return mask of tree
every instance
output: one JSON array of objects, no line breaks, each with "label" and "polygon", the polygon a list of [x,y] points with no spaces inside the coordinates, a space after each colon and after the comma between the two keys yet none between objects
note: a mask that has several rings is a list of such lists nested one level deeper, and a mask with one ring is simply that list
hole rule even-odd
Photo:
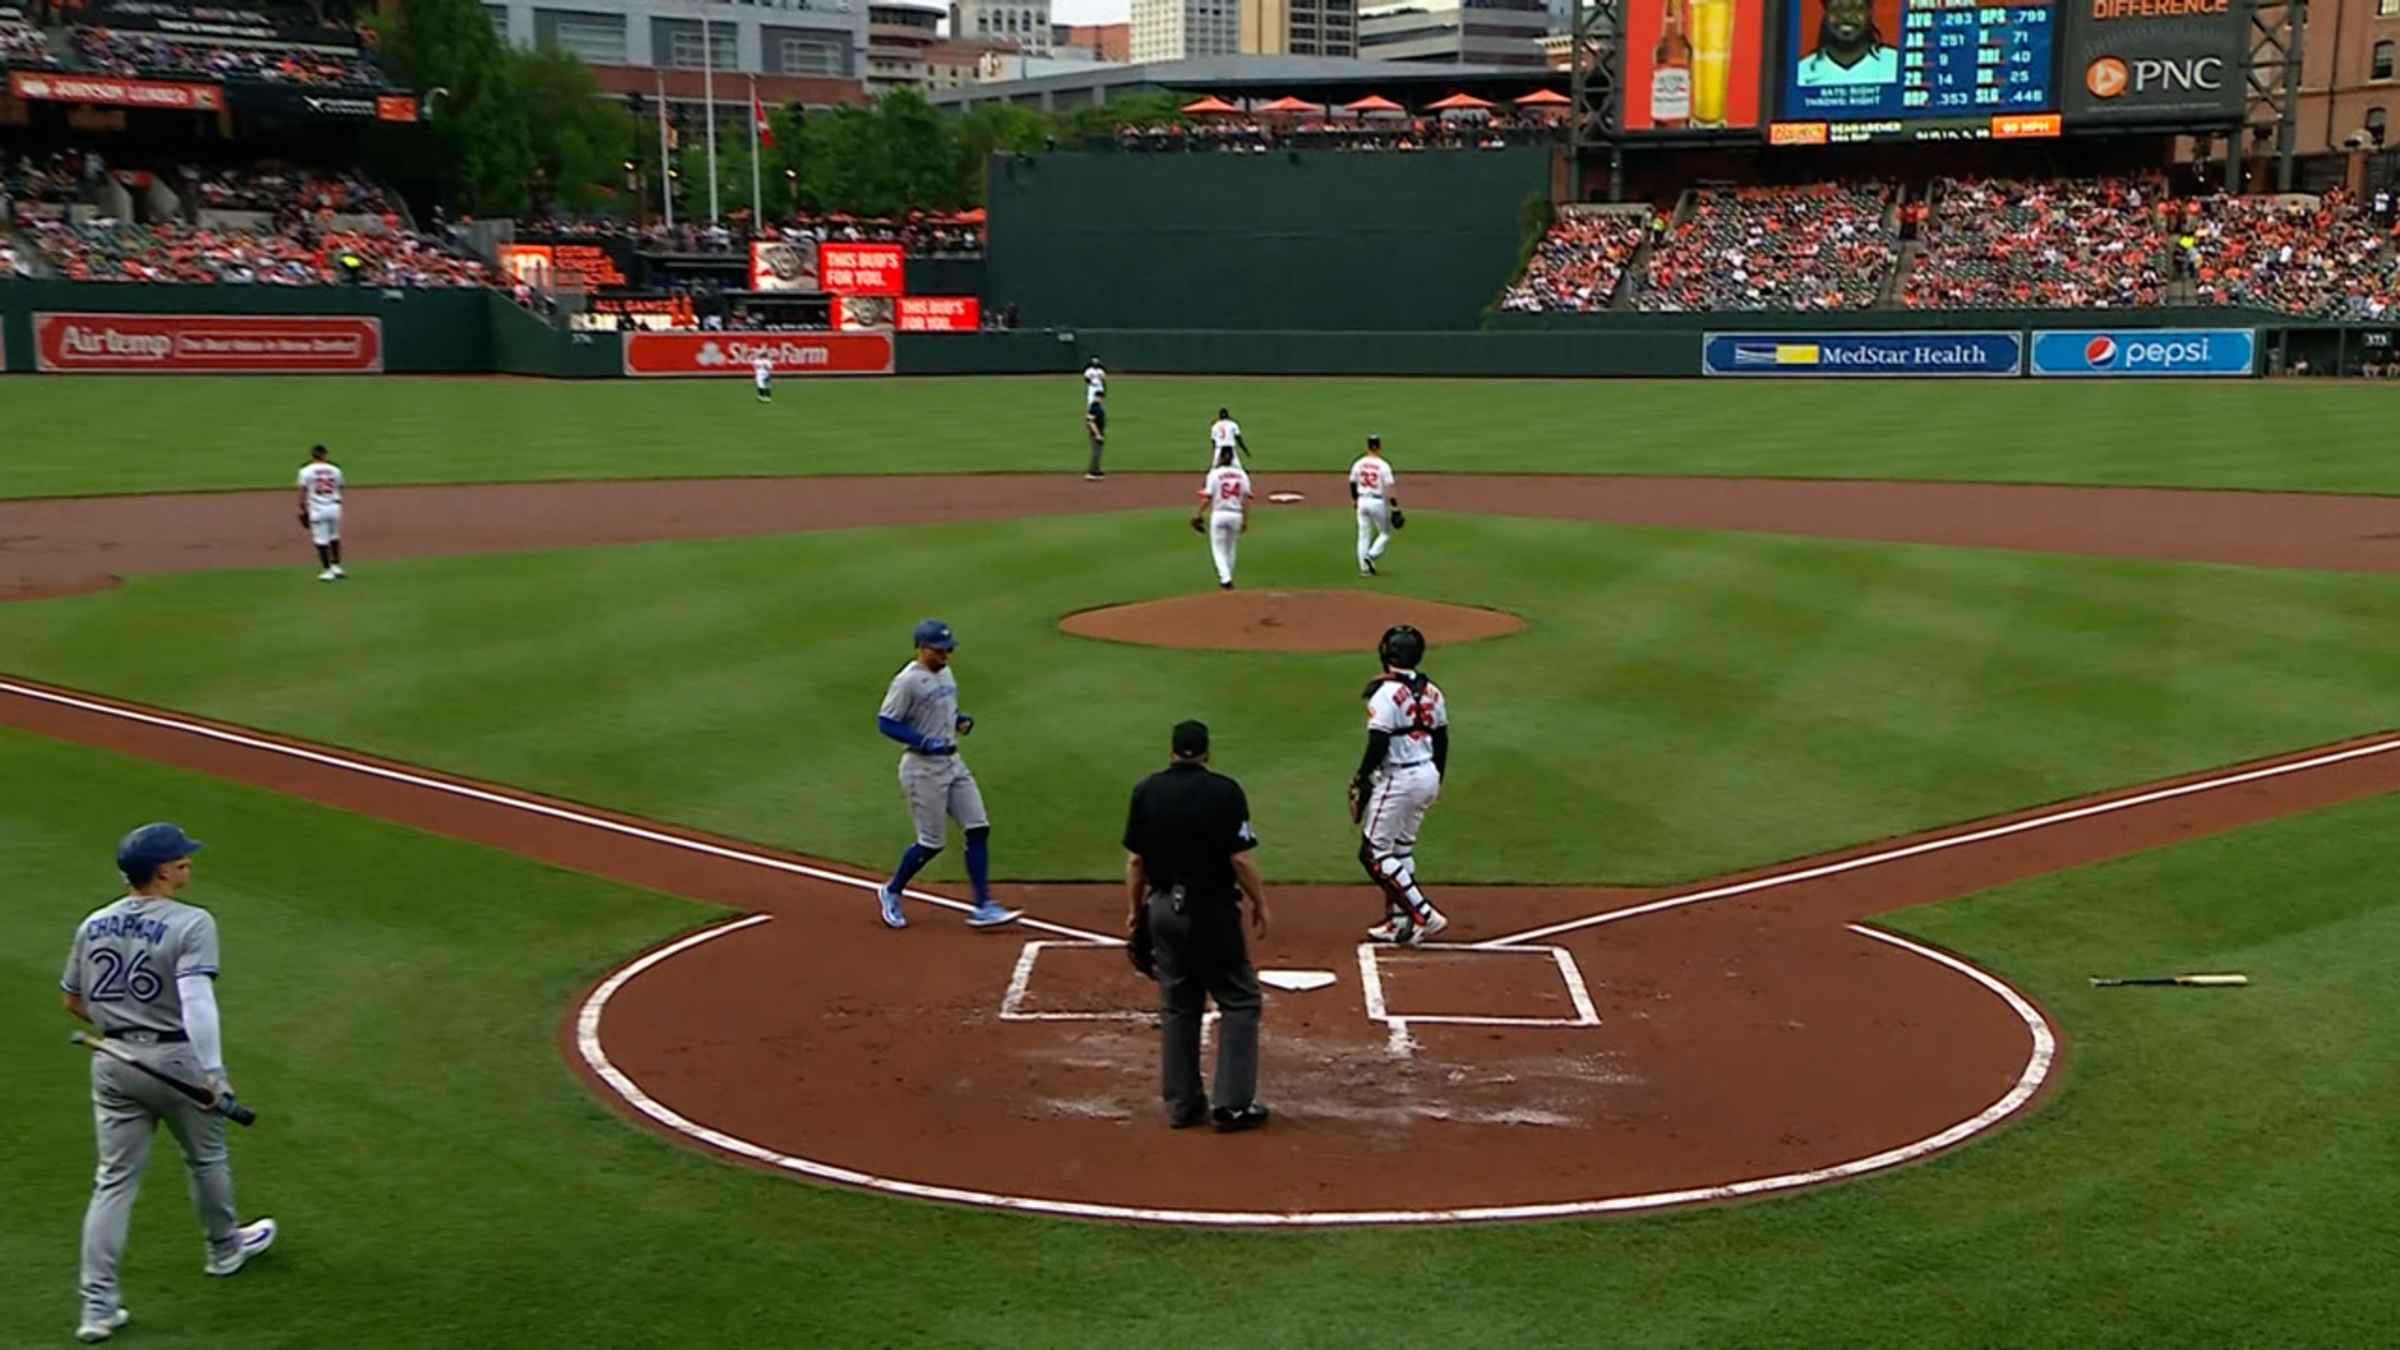
[{"label": "tree", "polygon": [[550,201],[536,204],[578,214],[623,203],[624,161],[635,154],[639,131],[621,102],[601,97],[591,70],[576,56],[552,46],[537,50],[512,52],[516,89],[528,112],[528,150]]},{"label": "tree", "polygon": [[535,167],[527,103],[517,81],[517,64],[498,38],[481,0],[409,0],[395,15],[377,20],[378,52],[391,75],[429,100],[429,119],[412,127],[380,128],[374,155],[387,176],[430,189],[459,209],[486,214],[514,214],[526,208]]}]

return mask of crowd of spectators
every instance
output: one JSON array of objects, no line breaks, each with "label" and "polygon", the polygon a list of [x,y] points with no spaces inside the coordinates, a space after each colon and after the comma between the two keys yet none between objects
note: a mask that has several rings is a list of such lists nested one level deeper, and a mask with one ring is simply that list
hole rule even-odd
[{"label": "crowd of spectators", "polygon": [[363,51],[297,46],[221,45],[170,39],[152,33],[97,27],[77,27],[73,39],[77,57],[88,69],[112,75],[204,78],[222,81],[280,84],[317,88],[382,89],[387,84],[377,63]]},{"label": "crowd of spectators", "polygon": [[165,223],[142,225],[103,220],[79,224],[33,221],[30,236],[50,266],[64,279],[81,281],[307,285],[355,284],[405,288],[478,287],[496,283],[483,262],[446,251],[432,241],[412,234],[378,235],[348,233],[224,230]]},{"label": "crowd of spectators", "polygon": [[104,170],[97,157],[78,150],[16,155],[0,149],[0,187],[12,201],[63,206],[83,200],[89,180],[96,180]]},{"label": "crowd of spectators", "polygon": [[1503,295],[1499,308],[1507,312],[1581,312],[1608,309],[1625,269],[1645,239],[1645,214],[1611,212],[1563,215],[1548,229],[1529,262],[1524,276]]},{"label": "crowd of spectators", "polygon": [[32,275],[32,269],[25,260],[21,258],[15,247],[4,238],[0,238],[0,278],[26,277]]},{"label": "crowd of spectators", "polygon": [[22,68],[54,68],[60,64],[42,32],[25,21],[21,9],[0,7],[0,65]]},{"label": "crowd of spectators", "polygon": [[985,240],[981,215],[969,217],[917,211],[902,217],[859,217],[843,214],[800,214],[754,233],[744,212],[716,225],[680,222],[672,228],[656,222],[645,225],[610,218],[590,219],[544,216],[518,222],[516,233],[522,239],[629,239],[649,251],[680,253],[745,253],[753,238],[803,242],[897,242],[912,256],[977,256],[984,252]]},{"label": "crowd of spectators", "polygon": [[385,215],[395,209],[390,193],[364,175],[348,171],[317,171],[271,160],[241,167],[184,165],[178,175],[186,202],[197,208],[315,215],[322,213]]},{"label": "crowd of spectators", "polygon": [[1802,187],[1715,189],[1695,193],[1692,214],[1654,246],[1634,306],[1646,312],[1731,310],[1830,311],[1862,309],[1876,305],[1897,253],[1886,219],[1890,193],[1881,187],[1821,184]]},{"label": "crowd of spectators", "polygon": [[2175,246],[2187,252],[2196,298],[2202,303],[2247,306],[2303,317],[2350,321],[2383,321],[2400,301],[2400,258],[2393,255],[2392,221],[2371,213],[2337,190],[2310,202],[2304,198],[2221,196],[2192,200]]},{"label": "crowd of spectators", "polygon": [[2175,271],[2166,228],[2176,209],[2160,180],[2101,178],[2057,180],[1963,179],[1938,183],[1922,246],[1898,297],[1903,307],[1927,309],[2034,307],[2067,309],[2151,306],[2164,303]]},{"label": "crowd of spectators", "polygon": [[1549,122],[1498,115],[1486,118],[1378,117],[1339,121],[1316,117],[1301,121],[1258,120],[1250,118],[1217,118],[1196,122],[1119,126],[1112,143],[1121,150],[1152,152],[1268,153],[1288,149],[1326,149],[1360,151],[1410,151],[1432,149],[1498,149],[1551,136],[1555,125]]}]

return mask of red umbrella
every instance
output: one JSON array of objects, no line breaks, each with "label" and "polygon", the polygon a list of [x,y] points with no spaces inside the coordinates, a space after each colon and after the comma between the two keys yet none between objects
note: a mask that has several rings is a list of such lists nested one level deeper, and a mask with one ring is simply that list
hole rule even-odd
[{"label": "red umbrella", "polygon": [[1568,97],[1551,90],[1543,89],[1534,91],[1513,100],[1516,105],[1522,107],[1566,107],[1572,102]]},{"label": "red umbrella", "polygon": [[1268,114],[1311,114],[1323,112],[1323,105],[1307,102],[1292,96],[1285,96],[1259,107],[1256,111]]},{"label": "red umbrella", "polygon": [[1378,95],[1370,95],[1343,106],[1345,110],[1360,114],[1377,113],[1401,113],[1405,111],[1401,105]]},{"label": "red umbrella", "polygon": [[1242,111],[1233,105],[1213,96],[1207,96],[1184,106],[1179,110],[1186,115],[1209,116],[1237,115]]},{"label": "red umbrella", "polygon": [[1485,100],[1460,92],[1426,106],[1428,110],[1437,112],[1471,110],[1489,110],[1495,106],[1491,101]]}]

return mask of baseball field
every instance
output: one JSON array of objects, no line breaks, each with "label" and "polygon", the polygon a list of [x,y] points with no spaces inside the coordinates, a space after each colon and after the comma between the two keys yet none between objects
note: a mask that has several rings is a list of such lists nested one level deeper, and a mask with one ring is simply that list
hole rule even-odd
[{"label": "baseball field", "polygon": [[[208,842],[189,898],[219,915],[230,1072],[262,1121],[233,1144],[242,1210],[282,1221],[283,1244],[235,1281],[208,1281],[163,1136],[124,1273],[132,1345],[1113,1345],[1183,1336],[1283,1345],[2362,1345],[2397,1319],[2400,1028],[2381,963],[2400,938],[2386,852],[2400,819],[2400,486],[2383,395],[2364,385],[1719,384],[1147,379],[1112,380],[1108,482],[1088,483],[1073,379],[790,382],[763,408],[739,384],[14,379],[0,499],[1,842],[9,868],[0,1177],[20,1219],[0,1234],[0,1345],[65,1343],[74,1324],[75,1233],[92,1171],[89,1107],[54,986],[73,920],[115,893],[108,849],[134,823],[171,818]],[[1139,980],[1091,937],[1116,931],[1123,800],[1187,715],[1215,728],[1216,764],[1248,787],[1276,916],[1259,964],[1334,970],[1333,988],[1269,998],[1265,1132],[1173,1135],[1158,1121]],[[1352,950],[1378,909],[1341,801],[1381,616],[1413,603],[1502,610],[1521,630],[1431,649],[1456,727],[1453,769],[1418,852],[1457,949],[1377,964]],[[908,837],[874,707],[925,615],[950,621],[1003,897],[1046,926],[971,934],[937,903],[963,895],[956,845],[927,872],[908,933],[879,926],[870,892]],[[1228,595],[1184,522],[1218,405],[1242,419],[1265,492]],[[1380,577],[1357,577],[1340,475],[1367,431],[1383,435],[1410,517]],[[291,512],[291,473],[319,439],[349,475],[348,581],[323,585]],[[2088,977],[2242,970],[2239,990],[2092,988]],[[1075,637],[1062,619],[1120,609],[1137,641]],[[1193,621],[1226,635],[1211,651],[1162,646]]]}]

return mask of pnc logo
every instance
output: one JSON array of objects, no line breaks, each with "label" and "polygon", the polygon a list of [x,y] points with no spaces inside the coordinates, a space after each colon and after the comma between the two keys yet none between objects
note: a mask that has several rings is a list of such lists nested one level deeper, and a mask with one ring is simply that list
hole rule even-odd
[{"label": "pnc logo", "polygon": [[2223,90],[2225,61],[2215,56],[2178,59],[2137,58],[2130,63],[2110,55],[2097,58],[2086,68],[2085,85],[2091,94],[2102,100],[2161,91],[2191,91],[2214,92]]},{"label": "pnc logo", "polygon": [[2114,339],[2106,335],[2098,335],[2089,340],[2084,349],[2084,358],[2087,364],[2095,368],[2108,366],[2114,362],[2118,354],[2118,346]]},{"label": "pnc logo", "polygon": [[2091,63],[2087,70],[2085,80],[2087,89],[2096,97],[2103,99],[2113,99],[2123,94],[2131,81],[2125,62],[2113,57],[2103,57]]}]

